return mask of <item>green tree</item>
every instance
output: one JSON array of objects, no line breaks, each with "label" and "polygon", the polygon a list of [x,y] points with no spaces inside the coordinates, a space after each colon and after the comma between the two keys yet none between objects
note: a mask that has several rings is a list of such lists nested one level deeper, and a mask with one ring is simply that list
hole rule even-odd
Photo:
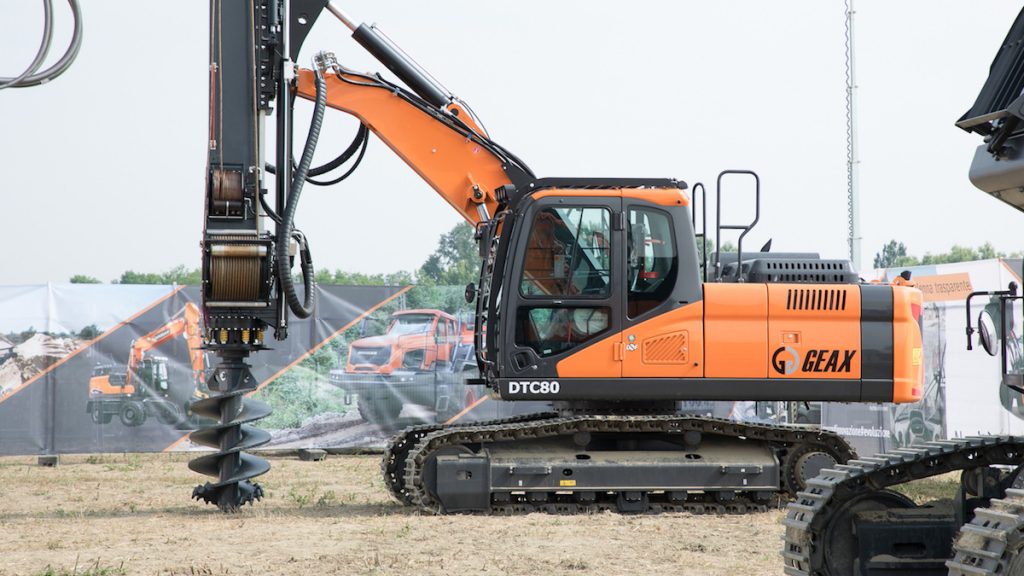
[{"label": "green tree", "polygon": [[160,274],[154,273],[145,273],[128,270],[123,272],[119,279],[115,280],[114,283],[121,284],[162,284],[161,278]]},{"label": "green tree", "polygon": [[940,264],[947,263],[964,262],[987,259],[991,259],[1005,256],[1005,254],[996,251],[990,243],[987,242],[976,249],[957,245],[955,245],[947,252],[934,255],[927,253],[921,259],[921,264]]},{"label": "green tree", "polygon": [[114,282],[121,284],[168,284],[191,285],[200,284],[202,279],[200,268],[189,269],[181,264],[162,273],[138,272],[131,270],[124,271],[119,279]]},{"label": "green tree", "polygon": [[70,279],[70,283],[75,284],[98,284],[102,282],[94,277],[82,274],[75,274]]},{"label": "green tree", "polygon": [[921,258],[908,254],[906,246],[901,242],[892,240],[883,246],[883,250],[874,256],[874,268],[883,268],[902,267],[920,265],[931,265],[964,262],[1000,258],[1020,258],[1022,253],[1016,252],[1008,255],[995,249],[989,241],[976,248],[954,245],[948,251],[935,254],[927,253]]},{"label": "green tree", "polygon": [[417,280],[421,283],[428,283],[438,285],[446,285],[463,286],[471,282],[476,282],[479,278],[480,256],[477,242],[474,238],[476,229],[466,223],[460,223],[439,238],[437,249],[427,259],[418,271]]},{"label": "green tree", "polygon": [[907,255],[907,249],[904,243],[891,240],[884,245],[881,252],[877,253],[874,258],[873,265],[876,268],[883,268],[918,265],[918,258]]},{"label": "green tree", "polygon": [[78,332],[77,337],[84,340],[90,340],[94,339],[99,336],[103,332],[94,324],[92,324],[84,327]]},{"label": "green tree", "polygon": [[[410,272],[402,271],[385,274],[381,273],[371,274],[356,272],[349,272],[338,269],[333,272],[324,268],[315,272],[314,278],[317,284],[328,284],[358,286],[401,286],[415,283],[413,276]],[[295,282],[301,282],[301,274],[297,274]]]}]

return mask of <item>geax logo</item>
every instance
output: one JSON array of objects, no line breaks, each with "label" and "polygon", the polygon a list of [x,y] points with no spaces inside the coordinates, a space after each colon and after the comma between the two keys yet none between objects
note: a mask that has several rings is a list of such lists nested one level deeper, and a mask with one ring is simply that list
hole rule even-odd
[{"label": "geax logo", "polygon": [[799,362],[799,354],[793,347],[785,346],[777,349],[772,356],[772,366],[779,374],[788,375],[794,373]]},{"label": "geax logo", "polygon": [[797,350],[789,346],[784,346],[775,350],[771,360],[772,366],[777,373],[784,375],[791,375],[800,367],[801,372],[819,373],[824,372],[851,372],[851,363],[856,354],[856,350],[843,350],[813,349],[808,351],[801,364],[800,355]]}]

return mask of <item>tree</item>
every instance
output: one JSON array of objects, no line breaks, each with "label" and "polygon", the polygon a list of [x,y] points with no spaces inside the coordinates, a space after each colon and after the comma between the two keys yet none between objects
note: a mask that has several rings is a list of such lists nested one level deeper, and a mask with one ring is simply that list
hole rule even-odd
[{"label": "tree", "polygon": [[458,224],[440,237],[437,248],[418,270],[417,280],[421,283],[462,286],[479,279],[480,256],[474,228],[465,222]]},{"label": "tree", "polygon": [[182,264],[162,273],[146,273],[129,270],[123,272],[120,278],[113,283],[123,284],[166,284],[195,285],[201,283],[201,272],[198,268],[192,269],[188,269]]},{"label": "tree", "polygon": [[987,242],[976,248],[954,245],[946,252],[936,254],[926,253],[921,259],[908,254],[904,243],[891,240],[883,247],[882,251],[876,254],[874,260],[874,268],[881,268],[905,267],[919,265],[931,265],[964,262],[1000,258],[1020,258],[1020,253],[1007,254],[996,250],[991,243]]},{"label": "tree", "polygon": [[94,339],[99,336],[102,332],[95,324],[91,324],[84,327],[78,332],[77,337],[84,340],[90,340]]},{"label": "tree", "polygon": [[928,253],[921,259],[921,264],[940,264],[947,263],[964,262],[987,259],[991,259],[1005,256],[1005,254],[996,251],[990,243],[988,242],[976,249],[955,245],[948,252],[935,255]]},{"label": "tree", "polygon": [[91,276],[80,274],[75,274],[70,279],[70,283],[75,284],[98,284],[102,282],[98,279]]},{"label": "tree", "polygon": [[876,268],[883,268],[918,265],[918,259],[907,254],[907,249],[904,243],[892,240],[883,246],[882,251],[876,254],[872,265]]},{"label": "tree", "polygon": [[[315,271],[314,280],[319,284],[329,284],[363,286],[396,286],[414,284],[413,276],[410,272],[402,271],[386,274],[381,273],[375,274],[369,274],[357,272],[349,272],[338,269],[333,272],[325,268]],[[296,282],[301,284],[301,274],[296,274]]]}]

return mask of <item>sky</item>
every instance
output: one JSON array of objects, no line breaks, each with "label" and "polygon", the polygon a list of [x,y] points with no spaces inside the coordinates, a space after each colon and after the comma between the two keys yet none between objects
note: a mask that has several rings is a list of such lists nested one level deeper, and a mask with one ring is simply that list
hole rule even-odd
[{"label": "sky", "polygon": [[[847,255],[844,7],[841,0],[756,0],[648,2],[504,0],[487,2],[439,0],[434,2],[339,0],[354,20],[375,23],[479,114],[493,138],[525,160],[539,176],[667,177],[712,184],[721,169],[757,170],[762,182],[761,220],[744,244],[756,248],[770,238],[776,251],[816,251],[829,258]],[[85,35],[79,58],[65,75],[42,87],[0,91],[0,232],[6,240],[0,284],[59,282],[81,272],[109,282],[125,270],[163,271],[180,264],[198,267],[203,210],[208,94],[208,3],[143,0],[82,0]],[[1021,251],[1023,215],[971,187],[966,174],[978,139],[952,125],[977,97],[994,54],[1020,7],[1018,2],[946,0],[855,1],[862,242],[865,266],[888,239],[900,239],[916,255],[990,241],[1003,252]],[[307,187],[295,222],[309,237],[317,267],[372,273],[417,269],[460,217],[376,138],[355,175],[334,188]],[[0,76],[16,75],[34,56],[43,25],[40,1],[0,0]],[[298,62],[307,68],[316,50],[331,49],[343,65],[359,70],[383,70],[331,15],[323,15],[305,44]],[[351,139],[357,124],[342,113],[329,110],[315,164],[334,157]],[[726,190],[725,218],[742,222],[753,215],[750,187],[735,185]],[[67,7],[57,0],[53,61],[71,32]],[[301,145],[311,105],[301,101],[296,114],[297,147]]]}]

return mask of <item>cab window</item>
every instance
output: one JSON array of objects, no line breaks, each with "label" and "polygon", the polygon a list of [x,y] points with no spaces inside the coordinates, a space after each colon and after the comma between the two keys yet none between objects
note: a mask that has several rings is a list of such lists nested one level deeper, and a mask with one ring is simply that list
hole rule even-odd
[{"label": "cab window", "polygon": [[609,329],[610,311],[608,307],[523,307],[518,310],[516,325],[516,342],[518,346],[531,348],[541,357],[551,356],[568,351],[605,333]]},{"label": "cab window", "polygon": [[633,208],[628,211],[627,257],[628,276],[627,313],[630,318],[635,318],[655,308],[669,298],[675,283],[678,266],[674,235],[669,215],[659,210],[647,208]]},{"label": "cab window", "polygon": [[610,293],[610,210],[598,207],[548,207],[538,212],[534,218],[528,241],[520,286],[521,293],[527,297],[608,297]]}]

